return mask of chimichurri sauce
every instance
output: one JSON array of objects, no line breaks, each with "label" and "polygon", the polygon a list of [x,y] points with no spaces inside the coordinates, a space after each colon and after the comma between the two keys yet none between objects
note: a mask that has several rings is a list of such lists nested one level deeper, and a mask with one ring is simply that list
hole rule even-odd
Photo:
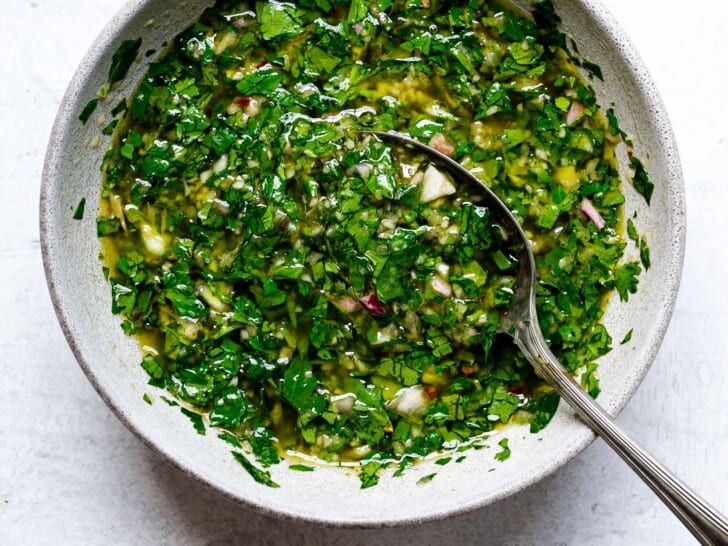
[{"label": "chimichurri sauce", "polygon": [[512,297],[516,261],[477,193],[459,186],[421,157],[396,149],[356,130],[393,130],[410,134],[460,162],[490,186],[518,216],[532,242],[538,265],[537,304],[541,325],[555,354],[597,395],[596,360],[610,350],[612,339],[600,321],[604,299],[616,288],[623,300],[636,290],[639,262],[621,263],[626,246],[619,229],[622,194],[613,149],[623,135],[612,116],[601,113],[590,85],[579,75],[549,2],[537,3],[534,23],[490,2],[311,0],[298,2],[219,3],[181,34],[149,68],[118,127],[103,166],[103,191],[97,223],[112,292],[113,312],[122,315],[124,331],[139,338],[151,383],[171,391],[202,432],[205,425],[225,429],[225,439],[245,445],[263,466],[278,462],[280,455],[297,451],[325,461],[409,461],[436,451],[459,449],[504,423],[529,423],[533,432],[546,426],[559,400],[508,341],[495,338],[497,324]]}]

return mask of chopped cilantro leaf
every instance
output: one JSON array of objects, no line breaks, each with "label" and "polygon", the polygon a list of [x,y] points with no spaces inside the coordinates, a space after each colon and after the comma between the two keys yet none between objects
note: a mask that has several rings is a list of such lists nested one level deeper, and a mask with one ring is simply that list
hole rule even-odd
[{"label": "chopped cilantro leaf", "polygon": [[247,457],[238,451],[230,451],[235,459],[251,476],[255,481],[269,487],[276,488],[280,487],[277,483],[273,481],[269,472],[258,468],[249,461]]},{"label": "chopped cilantro leaf", "polygon": [[377,461],[369,461],[360,468],[359,476],[361,483],[361,489],[365,489],[376,485],[379,481],[379,477],[377,473],[383,466],[383,464]]},{"label": "chopped cilantro leaf", "polygon": [[368,13],[368,6],[366,0],[352,0],[350,4],[347,20],[350,23],[355,23],[365,18]]},{"label": "chopped cilantro leaf", "polygon": [[636,262],[630,262],[616,268],[615,281],[617,290],[622,301],[628,301],[630,293],[636,293],[638,282],[638,276],[641,271],[640,265]]},{"label": "chopped cilantro leaf", "polygon": [[82,220],[84,215],[85,206],[86,200],[85,198],[81,198],[73,214],[72,218],[75,220]]},{"label": "chopped cilantro leaf", "polygon": [[238,91],[242,94],[246,96],[257,94],[270,95],[278,86],[282,80],[282,76],[272,68],[266,67],[254,71],[245,75],[241,81],[236,86]]},{"label": "chopped cilantro leaf", "polygon": [[592,398],[596,398],[600,392],[599,380],[596,374],[597,365],[594,363],[588,363],[581,377],[581,385],[589,394]]},{"label": "chopped cilantro leaf", "polygon": [[141,38],[134,40],[127,40],[123,41],[113,55],[108,77],[109,84],[113,84],[123,79],[126,75],[131,65],[136,57],[142,42]]},{"label": "chopped cilantro leaf", "polygon": [[201,415],[186,408],[180,407],[181,412],[189,418],[198,434],[205,435],[206,431]]},{"label": "chopped cilantro leaf", "polygon": [[287,467],[291,470],[305,472],[312,472],[315,470],[314,467],[302,464],[292,464]]},{"label": "chopped cilantro leaf", "polygon": [[102,134],[107,136],[112,134],[118,123],[118,120],[114,119],[105,126],[102,130]]},{"label": "chopped cilantro leaf", "polygon": [[581,65],[591,74],[596,77],[600,80],[604,81],[603,74],[601,68],[597,65],[591,62],[584,60]]},{"label": "chopped cilantro leaf", "polygon": [[636,243],[639,241],[639,235],[635,225],[632,220],[631,218],[627,220],[627,233],[630,239]]},{"label": "chopped cilantro leaf", "polygon": [[645,271],[649,269],[651,265],[650,252],[649,247],[644,237],[640,241],[639,247],[640,251],[640,259]]},{"label": "chopped cilantro leaf", "polygon": [[282,37],[288,37],[299,34],[302,30],[302,28],[297,10],[295,5],[287,2],[269,1],[269,2],[256,2],[256,12],[260,27],[261,36],[266,40]]},{"label": "chopped cilantro leaf", "polygon": [[417,484],[424,484],[428,483],[433,480],[437,473],[433,473],[428,475],[427,475],[420,478],[417,482]]},{"label": "chopped cilantro leaf", "polygon": [[536,433],[546,427],[556,412],[560,399],[559,395],[553,391],[539,396],[531,400],[523,409],[533,414],[530,426],[530,433]]},{"label": "chopped cilantro leaf", "polygon": [[99,99],[95,98],[88,101],[85,105],[80,114],[78,119],[85,125],[92,114],[95,110],[98,104],[98,100]]},{"label": "chopped cilantro leaf", "polygon": [[615,136],[619,135],[623,137],[625,136],[625,133],[620,129],[617,118],[612,108],[607,109],[607,115],[609,130],[611,134]]},{"label": "chopped cilantro leaf", "polygon": [[633,155],[630,159],[630,164],[634,170],[634,174],[632,180],[635,189],[644,197],[648,204],[650,204],[651,199],[654,189],[654,185],[651,181],[647,173],[641,160]]},{"label": "chopped cilantro leaf", "polygon": [[508,445],[508,438],[504,438],[497,443],[503,449],[494,455],[494,457],[497,460],[502,462],[508,459],[511,455],[511,451]]}]

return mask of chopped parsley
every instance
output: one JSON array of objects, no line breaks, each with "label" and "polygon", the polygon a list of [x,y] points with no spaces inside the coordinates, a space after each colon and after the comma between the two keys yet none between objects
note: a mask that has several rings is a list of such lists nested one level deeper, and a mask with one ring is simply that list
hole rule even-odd
[{"label": "chopped parsley", "polygon": [[292,464],[287,467],[291,470],[303,472],[312,472],[316,469],[313,467],[307,465],[299,464]]},{"label": "chopped parsley", "polygon": [[86,199],[85,198],[81,198],[73,214],[72,218],[75,220],[82,220],[84,215]]},{"label": "chopped parsley", "polygon": [[[488,433],[508,423],[529,423],[532,433],[544,429],[558,408],[559,396],[544,385],[514,345],[496,336],[500,318],[512,300],[518,260],[475,189],[460,187],[423,157],[385,144],[362,130],[397,130],[422,140],[476,172],[514,212],[532,239],[538,269],[537,310],[553,351],[594,397],[599,391],[596,361],[611,349],[612,338],[600,321],[606,295],[615,290],[625,302],[650,264],[649,248],[630,218],[626,233],[640,251],[640,261],[626,261],[621,215],[625,198],[613,154],[614,141],[625,137],[612,110],[602,114],[590,83],[576,75],[575,64],[603,79],[598,69],[569,50],[550,1],[536,3],[533,22],[492,3],[453,2],[433,9],[420,2],[256,2],[254,13],[235,1],[222,0],[208,10],[151,63],[134,94],[118,103],[103,134],[115,134],[103,163],[102,196],[97,219],[112,296],[112,312],[123,316],[122,328],[149,349],[140,362],[152,385],[166,389],[201,435],[209,424],[232,447],[235,459],[260,483],[276,487],[265,468],[279,463],[286,453],[303,453],[325,462],[358,461],[362,489],[378,484],[380,469],[392,465],[396,477],[428,453],[444,453],[435,463],[445,466],[460,449],[479,449]],[[109,84],[122,80],[139,53],[140,39],[123,42],[111,61]],[[654,188],[641,162],[632,155],[633,185],[649,202]],[[505,439],[495,457],[502,461],[511,454]],[[310,471],[314,468],[291,463],[291,470]]]},{"label": "chopped parsley", "polygon": [[557,410],[560,399],[559,395],[552,391],[545,394],[541,394],[530,401],[524,408],[527,411],[533,415],[530,424],[530,433],[536,433],[546,427]]},{"label": "chopped parsley", "polygon": [[130,67],[137,55],[142,42],[140,37],[135,40],[126,40],[122,42],[112,56],[112,60],[108,76],[108,80],[109,84],[113,84],[122,80],[126,75]]},{"label": "chopped parsley", "polygon": [[502,449],[494,455],[495,459],[502,462],[506,460],[511,456],[511,451],[508,445],[508,438],[504,438],[497,443]]},{"label": "chopped parsley", "polygon": [[224,431],[218,434],[218,438],[237,448],[242,448],[242,445],[238,439],[233,435],[226,431]]},{"label": "chopped parsley", "polygon": [[261,469],[252,464],[244,454],[238,451],[230,451],[235,459],[251,476],[255,481],[269,487],[276,488],[280,487],[277,483],[272,480],[270,472]]},{"label": "chopped parsley", "polygon": [[79,120],[85,125],[95,110],[98,104],[98,100],[99,99],[95,98],[90,100],[86,103],[79,116]]},{"label": "chopped parsley", "polygon": [[186,409],[188,408],[180,407],[181,412],[189,418],[198,434],[205,435],[206,431],[201,415],[193,411]]},{"label": "chopped parsley", "polygon": [[424,484],[428,483],[433,480],[437,473],[432,473],[425,476],[424,476],[417,481],[417,484]]},{"label": "chopped parsley", "polygon": [[361,489],[365,489],[377,485],[379,481],[379,477],[377,473],[384,465],[377,461],[371,461],[363,464],[359,473],[359,477],[361,482]]},{"label": "chopped parsley", "polygon": [[650,203],[653,191],[654,191],[654,185],[651,181],[649,176],[641,160],[634,155],[630,157],[630,164],[634,170],[634,174],[632,178],[634,188],[644,197],[648,204]]}]

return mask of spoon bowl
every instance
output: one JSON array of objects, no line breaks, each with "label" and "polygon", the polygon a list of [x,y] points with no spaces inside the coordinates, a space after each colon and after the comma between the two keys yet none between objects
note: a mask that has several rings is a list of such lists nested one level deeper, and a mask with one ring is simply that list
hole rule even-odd
[{"label": "spoon bowl", "polygon": [[509,244],[517,253],[518,269],[514,294],[511,304],[500,320],[499,331],[511,336],[537,374],[550,384],[554,389],[575,411],[581,420],[608,443],[663,501],[702,544],[728,544],[728,520],[662,465],[618,426],[612,418],[592,399],[563,367],[549,348],[540,329],[535,302],[536,268],[531,245],[517,219],[489,187],[454,160],[431,147],[399,133],[371,131],[367,132],[383,141],[412,149],[423,154],[433,163],[450,174],[458,185],[469,184],[480,190],[493,217],[507,235]]}]

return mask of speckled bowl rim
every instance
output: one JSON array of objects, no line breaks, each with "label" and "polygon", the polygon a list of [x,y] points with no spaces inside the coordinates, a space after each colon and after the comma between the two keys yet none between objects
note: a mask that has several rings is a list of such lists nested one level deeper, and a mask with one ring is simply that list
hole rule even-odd
[{"label": "speckled bowl rim", "polygon": [[[52,189],[58,182],[57,170],[65,128],[69,123],[77,123],[76,115],[64,106],[76,96],[92,69],[93,52],[106,50],[117,38],[118,32],[126,26],[138,10],[154,0],[133,0],[126,3],[113,17],[95,40],[76,71],[65,93],[52,129],[44,162],[40,200],[40,224],[41,248],[46,279],[52,302],[63,332],[78,363],[101,398],[123,423],[131,431],[147,446],[184,474],[232,501],[263,514],[301,523],[316,523],[333,527],[378,528],[420,523],[459,515],[474,511],[510,496],[549,476],[583,450],[597,437],[585,427],[578,442],[572,450],[552,459],[527,477],[479,501],[434,513],[425,513],[418,517],[385,519],[374,521],[348,521],[324,515],[313,517],[275,510],[266,505],[254,502],[238,492],[207,480],[143,433],[101,386],[93,367],[87,362],[74,337],[73,330],[64,302],[64,295],[58,287],[59,274],[56,263],[51,259],[53,240],[59,234],[55,231],[50,212]],[[654,361],[667,329],[674,309],[681,277],[685,251],[685,191],[677,144],[662,100],[640,56],[616,20],[599,0],[577,0],[594,22],[607,32],[614,47],[620,44],[626,64],[638,85],[638,90],[650,108],[652,117],[662,129],[659,140],[668,162],[668,172],[672,173],[668,190],[673,208],[674,218],[670,252],[669,298],[660,309],[655,319],[655,335],[646,351],[646,363],[635,376],[635,380],[613,407],[606,409],[613,415],[618,414],[634,393]]]}]

